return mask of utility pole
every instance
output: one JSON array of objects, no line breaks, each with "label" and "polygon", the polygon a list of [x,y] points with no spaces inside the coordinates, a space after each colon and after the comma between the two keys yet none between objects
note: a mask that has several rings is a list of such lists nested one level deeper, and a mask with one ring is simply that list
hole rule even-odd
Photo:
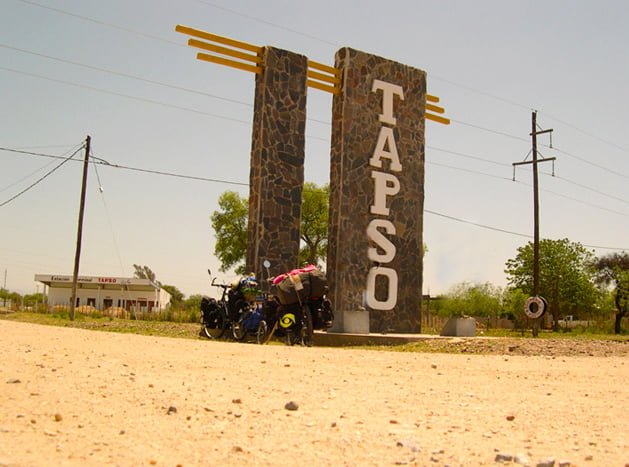
[{"label": "utility pole", "polygon": [[8,291],[6,289],[7,274],[7,270],[5,267],[4,276],[4,284],[3,288],[5,292],[4,301],[4,302],[3,306],[6,307],[6,302],[7,298],[6,293],[8,293]]},{"label": "utility pole", "polygon": [[70,320],[74,320],[75,316],[76,296],[81,248],[82,236],[82,231],[84,212],[87,180],[88,168],[88,163],[91,141],[91,137],[88,135],[86,139],[85,153],[84,160],[81,193],[78,224],[76,248],[73,277],[71,302],[70,305]]},{"label": "utility pole", "polygon": [[[533,294],[527,303],[527,309],[525,309],[529,317],[534,317],[533,326],[533,336],[537,338],[540,323],[539,319],[545,310],[545,300],[539,297],[539,244],[540,240],[539,235],[539,197],[538,174],[538,163],[557,160],[554,157],[538,159],[537,142],[537,134],[552,133],[553,129],[537,130],[536,116],[537,112],[533,110],[530,136],[532,137],[532,161],[528,161],[513,163],[515,181],[515,167],[519,165],[525,165],[532,164],[533,168],[533,187],[534,221],[533,265]],[[537,308],[541,306],[541,313],[537,316],[538,312]],[[530,309],[529,304],[534,304],[534,309]],[[552,146],[552,136],[551,138],[551,148]]]}]

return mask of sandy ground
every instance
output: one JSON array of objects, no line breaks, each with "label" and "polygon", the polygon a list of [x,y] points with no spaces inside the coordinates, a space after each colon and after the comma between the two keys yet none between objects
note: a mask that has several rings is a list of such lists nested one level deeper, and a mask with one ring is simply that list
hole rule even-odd
[{"label": "sandy ground", "polygon": [[[576,357],[424,354],[326,348],[305,348],[138,336],[0,321],[2,364],[0,368],[0,466],[131,465],[185,466],[200,465],[412,465],[457,466],[496,465],[496,454],[517,455],[520,462],[535,465],[548,458],[581,466],[625,466],[629,461],[629,365],[626,356]],[[284,408],[291,400],[298,406],[296,411]]]}]

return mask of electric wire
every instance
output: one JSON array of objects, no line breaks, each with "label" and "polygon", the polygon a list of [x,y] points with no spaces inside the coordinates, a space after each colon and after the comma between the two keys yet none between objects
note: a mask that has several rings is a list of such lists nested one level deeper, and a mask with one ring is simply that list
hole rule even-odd
[{"label": "electric wire", "polygon": [[[181,174],[171,172],[135,167],[111,163],[104,159],[94,156],[91,163],[110,167],[153,174],[207,182],[220,183],[241,186],[249,186],[248,183],[232,181],[228,180]],[[500,180],[512,182],[512,179],[502,176],[474,170],[431,161],[426,161],[426,165],[433,166],[432,165],[445,168]],[[542,192],[547,192],[560,197],[586,205],[590,207],[608,212],[625,217],[629,217],[628,214],[610,209],[606,207],[597,205],[589,202],[547,189],[541,189]],[[63,157],[58,156],[0,147],[0,150],[42,157],[46,157],[58,159]],[[532,187],[528,183],[517,181],[515,182],[528,187]],[[626,201],[619,198],[614,198],[626,203]],[[551,176],[552,175],[542,172],[545,175]],[[612,196],[604,193],[600,193],[608,196]],[[560,179],[567,181],[564,177]]]},{"label": "electric wire", "polygon": [[[128,167],[116,164],[112,164],[105,160],[96,156],[91,156],[92,164],[97,164],[115,168],[127,169],[167,176],[172,176],[180,178],[211,182],[228,183],[244,186],[248,186],[248,183],[232,182],[223,180],[211,179],[201,177],[170,173],[162,171],[158,171]],[[528,238],[532,238],[532,236],[500,228],[474,222],[430,210],[424,209],[427,213],[483,228],[500,232]],[[624,248],[595,245],[583,245],[589,248],[593,248],[617,251],[629,250],[629,248]],[[14,152],[33,155],[41,157],[47,157],[58,158],[61,156],[48,155],[37,153],[31,153],[24,151],[18,151],[0,147],[0,150],[7,150]],[[508,181],[512,181],[510,179],[480,172],[476,174],[497,178]],[[587,202],[568,197],[566,195],[550,192],[559,196],[565,197],[581,203],[588,204]],[[443,164],[431,163],[431,164],[443,166],[455,170],[461,170],[460,168]],[[531,186],[523,182],[516,182],[527,186]],[[617,214],[623,215],[625,214],[612,211]],[[608,210],[606,208],[597,207],[600,209]],[[541,190],[545,192],[550,190]]]},{"label": "electric wire", "polygon": [[[49,10],[54,12],[126,32],[179,47],[187,47],[187,45],[173,41],[151,34],[99,20],[83,15],[81,15],[44,5],[38,3],[30,0],[17,0],[23,3],[33,6]],[[310,34],[305,33],[252,15],[245,14],[236,10],[230,9],[205,0],[194,0],[205,5],[270,26],[323,43],[337,47],[343,46],[341,44]],[[532,106],[527,105],[484,91],[473,88],[433,74],[429,75],[435,79],[456,86],[469,92],[481,95],[522,109],[533,110]],[[617,149],[625,152],[629,151],[629,149],[593,134],[543,111],[538,112],[585,135],[597,140],[605,143]],[[497,133],[506,136],[512,137],[514,136],[499,132]],[[479,128],[487,131],[491,130],[480,127]],[[465,123],[458,121],[458,123],[465,124]]]},{"label": "electric wire", "polygon": [[[471,225],[488,230],[499,232],[521,237],[529,238],[533,238],[533,235],[526,234],[491,226],[448,215],[427,209],[424,208],[424,212],[440,217],[455,221],[457,222]],[[627,251],[629,248],[623,248],[585,244],[581,245],[588,248],[591,248],[618,251]]]},{"label": "electric wire", "polygon": [[82,145],[68,157],[47,173],[36,181],[12,197],[1,203],[0,208],[6,205],[20,196],[27,192],[49,176],[61,167],[75,156],[84,146]]},{"label": "electric wire", "polygon": [[[90,90],[106,94],[161,106],[174,109],[234,122],[242,124],[250,125],[251,121],[244,120],[236,118],[195,109],[146,98],[139,97],[95,87],[93,86],[57,79],[21,70],[16,70],[11,68],[0,66],[0,70],[3,70],[36,78]],[[326,142],[330,139],[312,135],[305,135],[309,138]]]},{"label": "electric wire", "polygon": [[[91,162],[98,182],[99,188],[100,197],[106,217],[112,238],[114,248],[119,264],[120,272],[124,277],[124,268],[120,251],[118,244],[116,235],[108,206],[105,198],[103,185],[98,171],[98,164],[94,161],[94,157],[92,153],[91,157],[92,157]],[[90,149],[90,154],[92,151]]]},{"label": "electric wire", "polygon": [[146,38],[181,47],[186,47],[186,45],[181,43],[169,40],[161,37],[118,25],[111,23],[95,19],[87,16],[81,15],[57,8],[52,7],[28,0],[16,0],[26,4],[48,10],[67,16],[79,19],[126,32]]},{"label": "electric wire", "polygon": [[[6,191],[14,186],[19,184],[25,180],[30,178],[36,174],[44,170],[53,164],[54,164],[54,160],[53,160],[40,167],[34,171],[31,172],[14,182],[0,189],[0,193]],[[66,158],[65,154],[57,157],[61,158]],[[69,153],[77,147],[73,148],[66,152]],[[44,147],[50,147],[48,146],[41,146]],[[83,143],[81,143],[77,146],[79,146]]]}]

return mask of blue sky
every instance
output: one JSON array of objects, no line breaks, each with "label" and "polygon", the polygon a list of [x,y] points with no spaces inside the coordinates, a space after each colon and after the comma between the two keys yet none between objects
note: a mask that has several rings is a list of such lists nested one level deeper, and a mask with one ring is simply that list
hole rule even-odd
[{"label": "blue sky", "polygon": [[[512,1],[274,1],[137,0],[1,0],[0,29],[0,147],[63,156],[91,135],[93,155],[110,163],[217,180],[203,181],[90,165],[80,274],[132,276],[134,263],[148,265],[162,282],[178,286],[185,294],[209,293],[206,269],[218,270],[209,218],[221,193],[232,189],[247,197],[254,77],[248,73],[195,60],[195,50],[185,46],[187,38],[173,31],[177,23],[256,44],[284,48],[332,66],[337,49],[347,45],[428,71],[428,92],[439,97],[453,123],[448,127],[427,121],[424,238],[429,248],[424,267],[424,292],[439,293],[460,282],[488,282],[505,286],[504,265],[533,234],[531,167],[519,167],[512,182],[512,162],[524,160],[530,150],[531,110],[537,110],[540,127],[554,129],[552,150],[547,137],[540,137],[541,157],[557,157],[554,178],[550,163],[541,167],[541,237],[566,238],[594,247],[598,255],[629,248],[629,136],[629,60],[628,3],[623,1]],[[34,273],[72,273],[82,166],[71,161],[30,190],[0,208],[0,286],[7,270],[7,289],[35,293]],[[329,178],[331,95],[309,89],[305,180],[324,184]],[[0,150],[0,205],[30,185],[58,164],[58,160]],[[229,280],[233,273],[219,274]]]}]

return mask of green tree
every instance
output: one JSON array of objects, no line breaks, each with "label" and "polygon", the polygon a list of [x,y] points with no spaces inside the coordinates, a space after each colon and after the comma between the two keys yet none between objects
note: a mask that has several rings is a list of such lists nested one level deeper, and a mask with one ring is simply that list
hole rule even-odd
[{"label": "green tree", "polygon": [[[221,264],[220,271],[225,271],[233,267],[238,274],[244,274],[247,247],[248,199],[241,197],[237,192],[227,191],[222,194],[219,199],[219,209],[211,214],[211,224],[217,239],[214,252]],[[300,223],[300,237],[303,243],[299,256],[300,263],[307,263],[317,264],[326,257],[327,242],[329,185],[318,187],[315,183],[306,182],[302,191],[302,211]]]},{"label": "green tree", "polygon": [[614,290],[614,304],[616,308],[614,331],[617,335],[621,333],[621,326],[622,318],[626,316],[629,310],[629,254],[623,252],[621,253],[614,253],[601,257],[594,261],[593,266],[597,272],[596,277],[597,283],[606,286],[613,286]]},{"label": "green tree", "polygon": [[518,329],[524,330],[528,319],[524,311],[524,305],[528,297],[528,295],[518,288],[508,288],[504,290],[502,303],[503,305],[503,313],[510,315],[515,319],[515,327]]},{"label": "green tree", "polygon": [[[561,315],[567,311],[591,309],[598,297],[598,291],[594,284],[594,278],[591,266],[594,256],[593,252],[585,248],[580,244],[564,239],[558,240],[542,239],[539,246],[539,257],[540,270],[539,279],[539,294],[548,300],[550,312],[553,319],[553,329],[558,331],[558,321]],[[520,289],[529,295],[533,294],[533,245],[531,241],[525,246],[518,248],[516,257],[507,261],[505,270],[510,285]]]},{"label": "green tree", "polygon": [[187,310],[199,310],[200,308],[201,302],[203,298],[203,295],[199,294],[194,294],[189,297],[183,302],[183,308]]},{"label": "green tree", "polygon": [[167,291],[171,295],[171,299],[170,304],[171,308],[181,308],[184,301],[185,296],[175,285],[171,285],[161,284],[161,288]]},{"label": "green tree", "polygon": [[149,267],[145,265],[141,265],[133,264],[134,270],[134,277],[141,279],[148,279],[152,282],[159,285],[160,283],[156,280],[156,276],[154,272]]},{"label": "green tree", "polygon": [[248,202],[247,198],[241,198],[238,193],[231,191],[227,191],[221,195],[218,202],[219,206],[219,210],[214,212],[211,216],[211,222],[216,238],[216,243],[214,252],[221,264],[220,270],[224,272],[230,268],[235,267],[236,272],[240,274],[244,273],[245,263],[247,248],[247,238]]},{"label": "green tree", "polygon": [[299,255],[300,264],[313,264],[318,265],[320,260],[325,260],[327,253],[328,223],[329,189],[328,183],[320,187],[314,183],[308,182],[304,184],[302,192],[302,200],[300,230],[300,237],[304,245],[300,250]]},{"label": "green tree", "polygon": [[478,317],[495,317],[502,311],[502,289],[489,283],[478,284],[464,283],[453,286],[443,298],[440,307],[441,313],[448,316],[459,316],[468,315]]}]

